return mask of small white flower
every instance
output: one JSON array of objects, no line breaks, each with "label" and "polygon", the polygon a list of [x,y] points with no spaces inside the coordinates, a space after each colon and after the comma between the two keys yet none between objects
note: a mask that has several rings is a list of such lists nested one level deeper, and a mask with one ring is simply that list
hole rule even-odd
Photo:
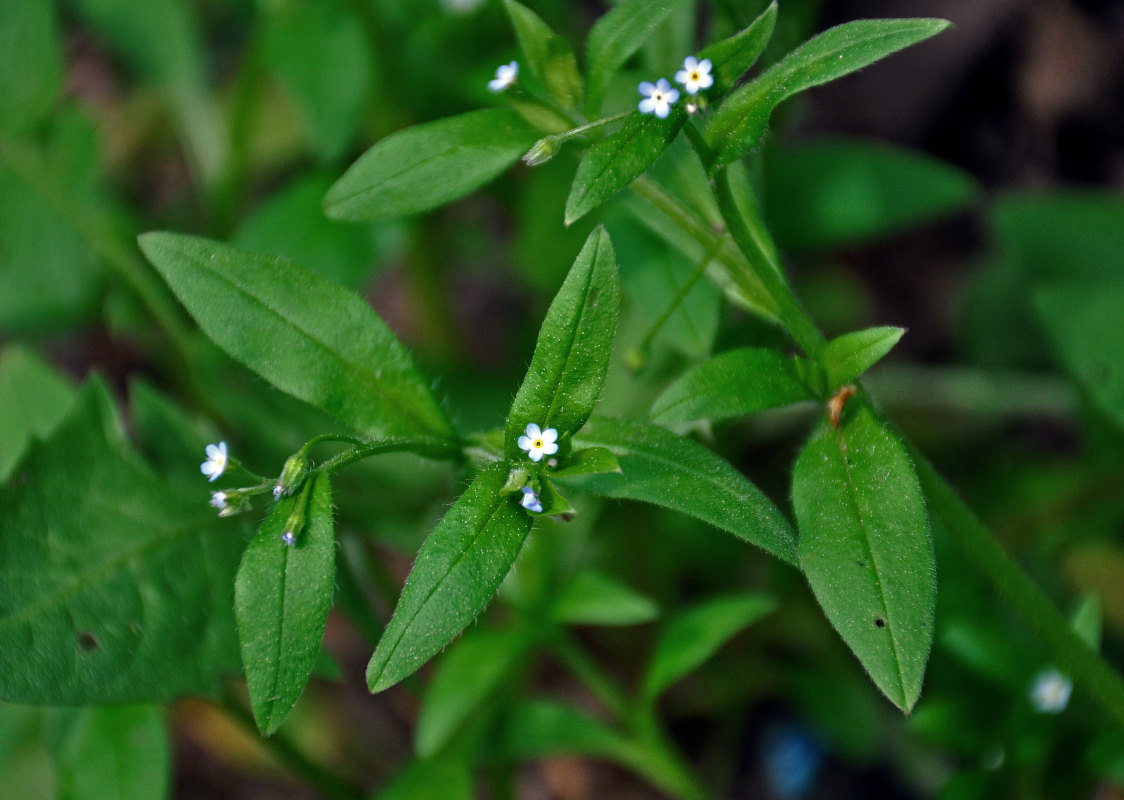
[{"label": "small white flower", "polygon": [[283,493],[283,485],[279,482],[273,487],[272,494],[274,501],[278,501],[281,497]]},{"label": "small white flower", "polygon": [[535,513],[542,513],[543,509],[539,496],[529,485],[522,487],[523,496],[520,502],[523,507]]},{"label": "small white flower", "polygon": [[528,455],[534,463],[540,461],[544,455],[552,455],[558,451],[558,444],[556,443],[558,436],[557,429],[549,428],[544,431],[535,423],[531,423],[526,426],[525,435],[520,436],[517,441],[519,447],[523,450],[528,451]]},{"label": "small white flower", "polygon": [[1030,689],[1030,698],[1035,708],[1039,713],[1050,714],[1059,714],[1067,707],[1073,686],[1072,681],[1056,669],[1051,667],[1038,673],[1035,677]]},{"label": "small white flower", "polygon": [[654,113],[657,118],[666,118],[670,112],[670,107],[679,99],[679,91],[671,87],[666,79],[660,78],[655,85],[646,81],[639,83],[638,91],[645,97],[638,103],[638,109],[643,113]]},{"label": "small white flower", "polygon": [[685,106],[688,115],[693,115],[697,113],[699,109],[699,104],[695,102],[687,102]]},{"label": "small white flower", "polygon": [[286,531],[281,535],[281,540],[286,546],[291,547],[295,546],[296,538],[294,532],[290,531]]},{"label": "small white flower", "polygon": [[688,94],[693,95],[712,86],[714,82],[711,72],[712,66],[710,59],[704,59],[700,61],[693,56],[689,56],[685,59],[683,68],[676,73],[675,78],[676,82],[682,84]]},{"label": "small white flower", "polygon": [[227,496],[225,492],[221,491],[217,491],[212,493],[210,505],[221,511],[227,506]]},{"label": "small white flower", "polygon": [[207,457],[207,461],[203,462],[200,467],[202,474],[206,475],[211,482],[220,477],[226,469],[228,461],[228,453],[226,443],[221,441],[218,445],[208,444],[205,449]]},{"label": "small white flower", "polygon": [[516,83],[518,75],[518,64],[515,60],[507,64],[501,65],[496,69],[495,78],[488,83],[488,88],[494,92],[500,92],[504,91]]}]

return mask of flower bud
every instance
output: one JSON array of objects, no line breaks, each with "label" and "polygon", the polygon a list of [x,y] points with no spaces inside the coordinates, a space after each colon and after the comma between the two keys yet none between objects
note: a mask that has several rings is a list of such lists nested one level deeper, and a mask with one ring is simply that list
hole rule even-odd
[{"label": "flower bud", "polygon": [[279,480],[274,489],[274,500],[280,499],[281,495],[292,495],[304,481],[308,473],[308,467],[307,460],[301,452],[293,455],[286,461]]},{"label": "flower bud", "polygon": [[523,155],[522,159],[526,165],[533,167],[540,165],[549,161],[560,151],[560,145],[556,138],[552,136],[548,136],[539,140]]}]

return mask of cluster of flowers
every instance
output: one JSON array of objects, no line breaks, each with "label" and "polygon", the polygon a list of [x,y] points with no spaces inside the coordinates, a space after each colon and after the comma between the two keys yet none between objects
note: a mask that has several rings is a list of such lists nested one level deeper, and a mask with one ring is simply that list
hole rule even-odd
[{"label": "cluster of flowers", "polygon": [[[524,450],[532,461],[537,463],[545,456],[556,454],[559,448],[557,443],[558,433],[554,428],[541,429],[537,423],[529,423],[525,429],[525,433],[518,438],[517,443],[520,449]],[[540,498],[531,486],[527,485],[522,488],[523,497],[520,502],[523,507],[535,513],[542,513],[543,507]]]},{"label": "cluster of flowers", "polygon": [[[671,107],[679,100],[680,94],[665,78],[659,78],[655,84],[645,81],[640,83],[638,89],[643,98],[639,102],[638,107],[639,111],[646,114],[650,113],[661,119],[669,115]],[[693,56],[689,56],[684,61],[683,68],[676,72],[675,79],[689,95],[694,96],[713,85],[712,64],[708,58],[700,60]],[[517,82],[519,68],[516,60],[497,68],[494,79],[488,82],[488,88],[495,93],[505,91]],[[687,109],[693,112],[696,107],[691,103]]]}]

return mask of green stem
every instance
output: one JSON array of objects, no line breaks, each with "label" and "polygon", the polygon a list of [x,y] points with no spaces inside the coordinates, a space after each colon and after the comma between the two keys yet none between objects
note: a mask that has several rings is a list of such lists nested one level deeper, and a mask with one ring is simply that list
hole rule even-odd
[{"label": "green stem", "polygon": [[629,711],[629,700],[625,692],[618,687],[615,682],[577,642],[569,632],[559,628],[551,642],[554,650],[566,666],[570,668],[590,689],[616,718],[627,718]]},{"label": "green stem", "polygon": [[[302,778],[328,800],[357,800],[363,796],[362,791],[334,773],[309,759],[279,731],[268,737],[259,737],[259,741],[270,750],[273,755],[294,773]],[[228,690],[223,696],[221,708],[247,731],[257,736],[258,732],[252,716]]]},{"label": "green stem", "polygon": [[369,441],[325,434],[324,440],[359,441],[356,446],[327,460],[315,468],[314,471],[329,474],[345,466],[368,457],[391,452],[411,451],[423,456],[444,460],[459,460],[462,456],[462,452],[458,444],[452,440],[433,437],[393,437],[376,441]]},{"label": "green stem", "polygon": [[920,481],[931,512],[972,563],[1047,647],[1056,666],[1076,681],[1119,725],[1124,726],[1124,684],[1119,673],[1114,670],[1075,633],[1065,618],[1003,548],[918,449],[909,445]]}]

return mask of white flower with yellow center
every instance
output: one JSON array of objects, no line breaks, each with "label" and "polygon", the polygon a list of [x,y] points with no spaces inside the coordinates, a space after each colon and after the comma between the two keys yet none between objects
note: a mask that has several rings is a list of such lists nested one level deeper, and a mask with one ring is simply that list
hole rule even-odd
[{"label": "white flower with yellow center", "polygon": [[1072,681],[1066,676],[1053,667],[1037,673],[1030,689],[1030,698],[1035,708],[1039,713],[1050,714],[1058,714],[1065,710],[1069,701],[1073,686]]},{"label": "white flower with yellow center", "polygon": [[518,77],[519,70],[517,61],[513,61],[508,64],[501,65],[496,69],[495,78],[488,83],[488,88],[494,92],[502,92],[514,85]]},{"label": "white flower with yellow center", "polygon": [[654,113],[656,117],[663,119],[669,115],[671,106],[679,99],[679,91],[673,88],[666,79],[660,78],[655,84],[645,81],[639,84],[638,90],[644,97],[638,104],[638,110],[645,114]]},{"label": "white flower with yellow center", "polygon": [[714,82],[713,76],[711,74],[712,64],[709,59],[698,60],[693,56],[688,56],[684,62],[683,68],[676,73],[675,80],[682,85],[688,94],[693,95],[712,86]]},{"label": "white flower with yellow center", "polygon": [[221,441],[218,445],[208,444],[205,449],[207,460],[201,464],[200,468],[203,475],[208,476],[208,480],[212,482],[221,476],[227,467],[228,461],[228,453],[226,443]]},{"label": "white flower with yellow center", "polygon": [[557,439],[558,435],[557,429],[551,428],[542,431],[539,425],[531,423],[526,426],[525,435],[520,436],[517,441],[519,447],[527,452],[532,461],[538,462],[546,455],[552,455],[558,451]]}]

